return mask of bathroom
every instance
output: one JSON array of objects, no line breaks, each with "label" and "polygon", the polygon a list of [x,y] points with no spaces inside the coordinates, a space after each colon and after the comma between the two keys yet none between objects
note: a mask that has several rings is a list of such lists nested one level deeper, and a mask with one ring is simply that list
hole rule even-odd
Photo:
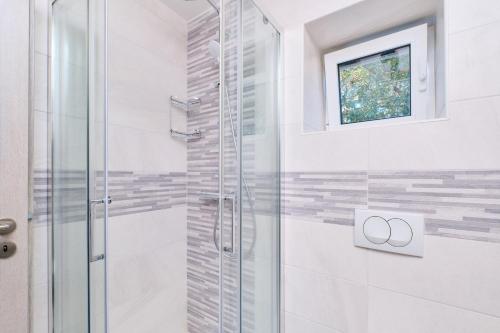
[{"label": "bathroom", "polygon": [[500,70],[495,61],[500,58],[500,2],[489,0],[0,0],[0,239],[0,332],[12,333],[216,333],[500,333]]}]

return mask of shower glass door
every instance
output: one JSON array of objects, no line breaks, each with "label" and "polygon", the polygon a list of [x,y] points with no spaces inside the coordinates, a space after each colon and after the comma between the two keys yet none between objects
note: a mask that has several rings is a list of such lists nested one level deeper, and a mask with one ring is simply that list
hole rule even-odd
[{"label": "shower glass door", "polygon": [[108,201],[102,199],[107,197],[105,74],[105,0],[55,0],[51,8],[51,87],[50,91],[53,122],[52,133],[52,293],[53,297],[52,322],[52,333],[97,333],[106,332],[106,272],[105,261],[106,243],[105,230]]},{"label": "shower glass door", "polygon": [[240,116],[241,136],[241,157],[240,161],[241,181],[240,193],[241,201],[241,281],[240,285],[241,303],[241,333],[278,333],[279,329],[280,229],[280,144],[278,102],[278,89],[280,34],[252,0],[242,0],[242,16],[241,49],[242,56]]},{"label": "shower glass door", "polygon": [[221,190],[222,231],[220,272],[222,284],[220,288],[220,313],[223,325],[218,332],[245,333],[279,333],[280,225],[280,167],[278,97],[280,34],[252,0],[225,0],[223,8],[222,59],[221,112],[222,175]]}]

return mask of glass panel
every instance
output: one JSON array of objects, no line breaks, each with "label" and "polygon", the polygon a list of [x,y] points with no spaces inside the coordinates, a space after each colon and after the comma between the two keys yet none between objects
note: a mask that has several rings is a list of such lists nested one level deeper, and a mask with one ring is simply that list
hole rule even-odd
[{"label": "glass panel", "polygon": [[[89,200],[101,200],[106,197],[106,188],[107,184],[106,173],[106,135],[105,74],[106,41],[105,37],[106,1],[98,0],[89,0],[89,107]],[[105,209],[107,202],[91,205],[90,220],[91,226],[90,230],[91,236],[90,250],[92,256],[89,269],[90,324],[92,333],[102,333],[106,332],[107,311],[106,306],[106,258],[101,259],[101,255],[105,254],[106,250],[105,238],[106,232],[105,228],[107,216]]]},{"label": "glass panel", "polygon": [[280,219],[279,204],[279,192],[280,188],[279,177],[279,126],[277,96],[280,34],[260,11],[251,0],[243,0],[242,17],[242,80],[241,111],[241,240],[241,332],[250,333],[277,333],[279,328],[279,223]]},{"label": "glass panel", "polygon": [[88,183],[87,172],[88,156],[87,147],[88,119],[87,38],[87,0],[57,0],[52,7],[53,22],[52,27],[52,87],[51,91],[53,116],[53,175],[53,300],[54,304],[53,315],[54,333],[88,333],[88,266],[87,217]]},{"label": "glass panel", "polygon": [[410,58],[410,46],[408,45],[338,65],[341,112],[341,124],[348,124],[376,120],[411,116],[411,81]]},{"label": "glass panel", "polygon": [[[106,131],[105,110],[105,2],[96,0],[58,0],[52,6],[52,86],[51,90],[53,118],[53,254],[54,332],[97,333],[106,331],[105,260],[94,260],[105,253],[105,238],[106,204],[96,203],[89,208],[89,200],[103,199],[106,195],[106,160],[105,137]],[[89,267],[89,254],[92,258]]]},{"label": "glass panel", "polygon": [[224,81],[221,87],[222,91],[221,102],[223,106],[224,117],[222,131],[224,137],[223,156],[223,181],[222,190],[225,197],[224,203],[223,236],[222,266],[219,273],[223,283],[221,293],[223,325],[223,332],[239,332],[239,304],[240,264],[239,260],[240,252],[239,240],[237,236],[239,232],[239,210],[238,206],[239,198],[239,144],[240,133],[238,107],[240,87],[238,77],[240,68],[239,63],[238,44],[240,33],[240,0],[225,0],[224,5],[224,31],[221,35],[224,39],[223,43],[224,51]]}]

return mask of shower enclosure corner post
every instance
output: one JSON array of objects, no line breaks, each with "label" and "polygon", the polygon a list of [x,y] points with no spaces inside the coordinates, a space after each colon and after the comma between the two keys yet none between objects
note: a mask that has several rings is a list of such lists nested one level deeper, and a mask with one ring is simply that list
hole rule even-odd
[{"label": "shower enclosure corner post", "polygon": [[282,251],[282,240],[281,236],[283,231],[281,222],[282,210],[281,204],[282,200],[282,173],[284,172],[282,160],[284,133],[282,126],[284,123],[284,83],[283,85],[284,67],[283,57],[284,51],[284,39],[283,41],[281,30],[278,29],[279,34],[278,57],[278,64],[277,69],[278,73],[277,92],[277,105],[278,121],[277,128],[279,144],[278,145],[278,173],[277,177],[278,187],[278,212],[277,210],[278,218],[278,239],[276,248],[278,253],[278,268],[276,282],[278,286],[277,297],[277,308],[278,316],[276,324],[277,330],[278,333],[284,331],[284,319],[281,315],[282,305],[284,294],[283,285],[284,287],[284,279],[282,267],[284,263],[284,257]]},{"label": "shower enclosure corner post", "polygon": [[[239,287],[238,294],[237,310],[238,316],[238,333],[242,332],[243,322],[242,308],[243,290],[242,286],[243,280],[243,258],[244,254],[243,243],[243,200],[244,202],[243,190],[245,190],[250,207],[252,204],[252,200],[248,186],[244,178],[242,165],[243,161],[242,131],[243,127],[243,70],[244,66],[243,61],[243,0],[238,0],[238,17],[239,15],[237,30],[237,68],[239,69],[237,72],[237,101],[236,105],[237,113],[237,124],[238,134],[236,139],[237,143],[235,148],[239,153],[236,154],[237,158],[237,186],[238,190],[236,195],[238,206],[238,243],[239,249],[238,258],[239,262],[238,283]],[[255,211],[252,211],[253,217],[255,220]]]},{"label": "shower enclosure corner post", "polygon": [[104,333],[110,332],[109,329],[108,306],[109,302],[109,276],[108,272],[109,256],[109,211],[110,197],[108,185],[109,161],[109,98],[108,94],[109,90],[109,29],[109,0],[104,0],[104,69],[103,67],[104,75],[104,196],[105,200],[104,209],[104,251],[105,255],[104,262],[104,324]]},{"label": "shower enclosure corner post", "polygon": [[218,312],[218,333],[224,333],[223,324],[224,315],[223,314],[224,309],[223,302],[223,271],[224,257],[222,253],[224,246],[223,241],[224,201],[224,128],[224,108],[225,70],[225,54],[224,50],[225,44],[225,0],[220,0],[219,15],[220,62],[219,63],[219,80],[220,84],[219,89],[219,159],[218,190],[219,194],[218,203],[219,207],[218,222],[220,227],[219,242],[219,262],[218,291],[219,296],[218,303],[219,307]]}]

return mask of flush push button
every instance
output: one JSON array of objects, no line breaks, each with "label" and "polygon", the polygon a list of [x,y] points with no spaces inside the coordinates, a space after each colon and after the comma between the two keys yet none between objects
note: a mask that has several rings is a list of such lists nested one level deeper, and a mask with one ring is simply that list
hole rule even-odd
[{"label": "flush push button", "polygon": [[361,247],[383,251],[421,257],[423,256],[424,230],[424,218],[422,214],[409,213],[398,211],[389,211],[369,209],[355,209],[354,239],[354,245]]},{"label": "flush push button", "polygon": [[383,244],[387,242],[391,236],[391,229],[389,224],[384,218],[377,216],[370,216],[365,222],[363,227],[363,231],[366,238],[371,242],[375,244]]},{"label": "flush push button", "polygon": [[391,236],[387,243],[395,247],[403,247],[409,244],[413,237],[413,232],[409,224],[405,220],[398,218],[394,218],[387,220],[391,230]]}]

